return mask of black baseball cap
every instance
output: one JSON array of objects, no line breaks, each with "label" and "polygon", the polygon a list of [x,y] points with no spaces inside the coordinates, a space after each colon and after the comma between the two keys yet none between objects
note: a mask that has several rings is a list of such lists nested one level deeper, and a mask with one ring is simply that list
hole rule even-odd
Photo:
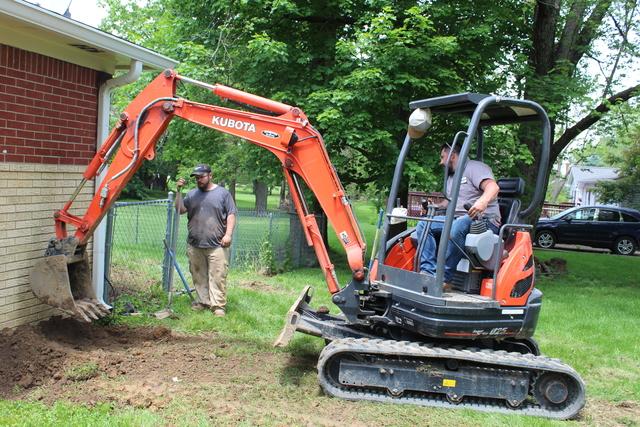
[{"label": "black baseball cap", "polygon": [[198,164],[193,170],[193,171],[190,176],[202,176],[211,173],[211,169],[209,165],[205,164]]}]

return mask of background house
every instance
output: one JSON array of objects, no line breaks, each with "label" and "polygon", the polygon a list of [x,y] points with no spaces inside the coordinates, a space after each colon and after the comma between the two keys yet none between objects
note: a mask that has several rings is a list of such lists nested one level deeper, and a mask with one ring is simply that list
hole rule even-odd
[{"label": "background house", "polygon": [[[54,236],[53,212],[62,207],[79,183],[86,166],[109,131],[110,89],[136,81],[143,68],[160,70],[175,67],[176,61],[61,15],[20,0],[0,0],[0,329],[43,319],[53,314],[52,308],[39,303],[32,293],[29,282],[29,270],[43,254],[49,239]],[[98,295],[102,295],[104,241],[102,231],[97,231],[93,243],[93,267],[94,281]],[[73,214],[81,215],[87,207],[95,187],[91,182],[77,198]],[[111,78],[119,70],[123,70],[117,78]]]},{"label": "background house", "polygon": [[573,204],[577,206],[596,205],[600,203],[594,190],[596,183],[608,180],[614,180],[618,178],[618,169],[610,167],[602,167],[574,165],[571,169],[568,176],[567,183]]}]

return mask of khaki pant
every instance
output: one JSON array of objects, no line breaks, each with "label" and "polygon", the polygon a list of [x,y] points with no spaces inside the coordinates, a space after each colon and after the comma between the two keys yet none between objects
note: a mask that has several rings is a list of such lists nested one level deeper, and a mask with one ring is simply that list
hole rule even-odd
[{"label": "khaki pant", "polygon": [[218,308],[224,309],[226,305],[226,283],[230,252],[229,248],[198,248],[188,245],[187,251],[189,260],[189,265],[194,285],[201,303],[205,305],[209,306],[213,309]]}]

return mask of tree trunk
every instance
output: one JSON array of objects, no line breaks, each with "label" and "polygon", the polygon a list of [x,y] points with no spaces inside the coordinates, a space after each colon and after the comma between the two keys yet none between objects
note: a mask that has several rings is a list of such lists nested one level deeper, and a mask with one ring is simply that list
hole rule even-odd
[{"label": "tree trunk", "polygon": [[[635,93],[637,87],[628,89],[611,97],[574,125],[565,130],[557,139],[555,138],[556,120],[556,113],[567,109],[572,101],[561,85],[553,82],[575,78],[575,71],[578,63],[589,49],[596,37],[606,14],[611,6],[613,0],[598,0],[590,9],[584,1],[576,1],[571,3],[564,19],[560,19],[561,4],[559,0],[537,1],[532,36],[533,43],[529,55],[529,62],[533,75],[527,79],[524,90],[525,98],[539,102],[551,115],[551,143],[549,165],[550,169],[564,148],[582,132],[599,120],[604,112],[609,111],[608,103],[624,102]],[[526,144],[536,159],[532,165],[522,165],[522,177],[526,180],[528,192],[523,199],[523,209],[527,206],[535,185],[539,167],[539,146],[536,140],[521,133],[520,138],[521,143]],[[533,223],[537,222],[538,216],[535,212],[529,221]],[[544,189],[545,194],[549,178],[547,173]],[[559,28],[561,22],[563,27]],[[559,38],[556,43],[557,34]]]},{"label": "tree trunk", "polygon": [[323,239],[323,241],[328,250],[329,246],[328,239],[328,219],[320,204],[314,196],[313,201],[313,212],[316,217],[316,220],[318,224],[319,230]]},{"label": "tree trunk", "polygon": [[268,188],[266,184],[262,181],[254,180],[253,184],[255,196],[255,208],[257,215],[265,214],[267,210],[267,204]]},{"label": "tree trunk", "polygon": [[279,200],[279,209],[284,211],[288,211],[289,204],[288,202],[286,188],[287,188],[287,184],[285,179],[283,179],[281,183],[280,189]]},{"label": "tree trunk", "polygon": [[236,200],[236,184],[237,182],[235,178],[234,178],[229,181],[229,186],[228,190],[230,193],[234,201]]}]

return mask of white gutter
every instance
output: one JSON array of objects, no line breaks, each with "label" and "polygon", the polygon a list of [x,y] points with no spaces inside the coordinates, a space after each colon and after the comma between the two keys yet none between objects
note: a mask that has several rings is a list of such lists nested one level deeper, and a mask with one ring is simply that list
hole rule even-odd
[{"label": "white gutter", "polygon": [[[131,60],[129,71],[123,75],[107,81],[99,88],[98,97],[97,143],[96,151],[99,151],[100,147],[110,132],[109,119],[109,114],[111,103],[111,93],[112,89],[129,84],[139,79],[144,64],[138,60]],[[98,298],[101,302],[105,302],[103,298],[104,293],[105,257],[106,231],[106,221],[103,220],[96,229],[93,236],[93,269],[92,282]],[[97,189],[106,175],[106,168],[95,180],[95,189]]]}]

